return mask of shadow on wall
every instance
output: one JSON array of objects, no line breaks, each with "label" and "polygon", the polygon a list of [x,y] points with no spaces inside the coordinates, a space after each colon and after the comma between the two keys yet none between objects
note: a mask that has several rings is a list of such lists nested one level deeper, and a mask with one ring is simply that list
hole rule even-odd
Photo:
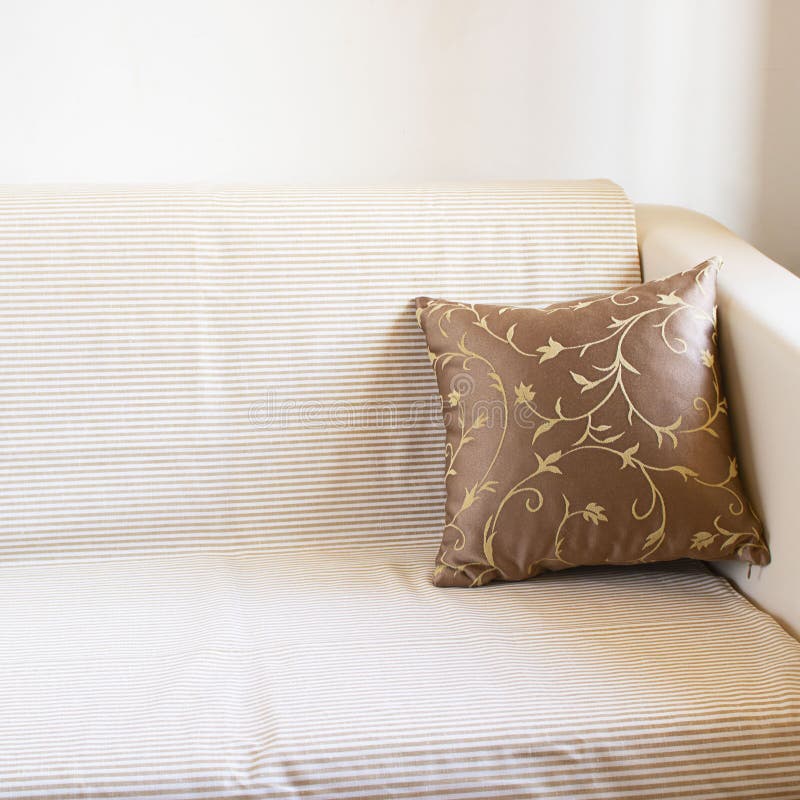
[{"label": "shadow on wall", "polygon": [[800,2],[796,0],[770,0],[766,48],[766,61],[763,73],[763,103],[761,115],[761,150],[757,201],[753,209],[752,242],[772,258],[800,275],[800,49],[797,44],[800,33]]}]

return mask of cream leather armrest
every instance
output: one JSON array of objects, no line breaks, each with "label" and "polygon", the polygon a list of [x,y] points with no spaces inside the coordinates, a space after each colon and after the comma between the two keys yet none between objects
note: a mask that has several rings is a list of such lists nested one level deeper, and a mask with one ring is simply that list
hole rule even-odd
[{"label": "cream leather armrest", "polygon": [[692,267],[713,255],[721,256],[725,264],[719,278],[719,312],[721,361],[743,478],[752,500],[765,523],[773,563],[763,568],[754,567],[748,580],[746,565],[730,562],[716,562],[714,566],[732,580],[738,588],[800,639],[800,419],[800,280],[711,218],[677,207],[637,205],[638,239],[645,281]]}]

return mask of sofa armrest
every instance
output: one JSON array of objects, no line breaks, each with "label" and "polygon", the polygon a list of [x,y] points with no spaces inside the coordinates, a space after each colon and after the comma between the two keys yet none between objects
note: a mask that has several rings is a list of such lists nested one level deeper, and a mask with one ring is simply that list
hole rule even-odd
[{"label": "sofa armrest", "polygon": [[734,562],[718,562],[713,566],[728,577],[745,594],[800,639],[800,426],[797,417],[800,406],[800,280],[718,223],[706,216],[676,207],[641,205],[636,209],[639,246],[644,280],[658,278],[693,266],[714,255],[722,256],[724,266],[719,279],[719,310],[721,360],[743,480],[765,525],[773,562],[765,568],[754,568],[748,580],[746,565]]}]

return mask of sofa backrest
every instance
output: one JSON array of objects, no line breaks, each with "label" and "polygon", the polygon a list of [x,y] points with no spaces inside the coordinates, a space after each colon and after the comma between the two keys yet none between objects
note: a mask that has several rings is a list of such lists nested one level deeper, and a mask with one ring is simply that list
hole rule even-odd
[{"label": "sofa backrest", "polygon": [[328,547],[436,543],[443,516],[443,433],[434,381],[412,303],[414,296],[537,305],[620,288],[640,280],[633,209],[619,187],[603,181],[496,186],[357,190],[8,188],[0,191],[0,471],[0,561],[274,547]]}]

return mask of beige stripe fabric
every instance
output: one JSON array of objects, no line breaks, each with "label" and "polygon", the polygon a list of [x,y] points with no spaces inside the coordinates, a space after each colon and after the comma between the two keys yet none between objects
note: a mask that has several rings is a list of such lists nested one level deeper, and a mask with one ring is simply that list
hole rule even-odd
[{"label": "beige stripe fabric", "polygon": [[430,542],[438,535],[443,513],[441,469],[444,443],[436,387],[411,302],[417,294],[534,305],[622,287],[640,280],[633,210],[620,188],[604,181],[469,188],[340,190],[199,189],[8,189],[0,192],[0,497],[0,561],[140,553]]},{"label": "beige stripe fabric", "polygon": [[363,190],[167,189],[6,189],[0,201],[0,800],[282,798],[681,798],[800,798],[800,645],[699,564],[580,570],[474,591],[436,589],[429,582],[443,515],[443,436],[435,384],[411,302],[416,295],[534,305],[614,289],[639,281],[633,210],[619,187],[601,181],[470,188]]},{"label": "beige stripe fabric", "polygon": [[385,550],[210,555],[34,564],[0,568],[0,799],[121,797],[184,800],[191,798],[510,798],[692,798],[699,800],[798,798],[800,776],[800,645],[725,583],[698,564],[575,570],[520,584],[498,584],[479,591],[434,589],[429,580],[434,547]]}]

